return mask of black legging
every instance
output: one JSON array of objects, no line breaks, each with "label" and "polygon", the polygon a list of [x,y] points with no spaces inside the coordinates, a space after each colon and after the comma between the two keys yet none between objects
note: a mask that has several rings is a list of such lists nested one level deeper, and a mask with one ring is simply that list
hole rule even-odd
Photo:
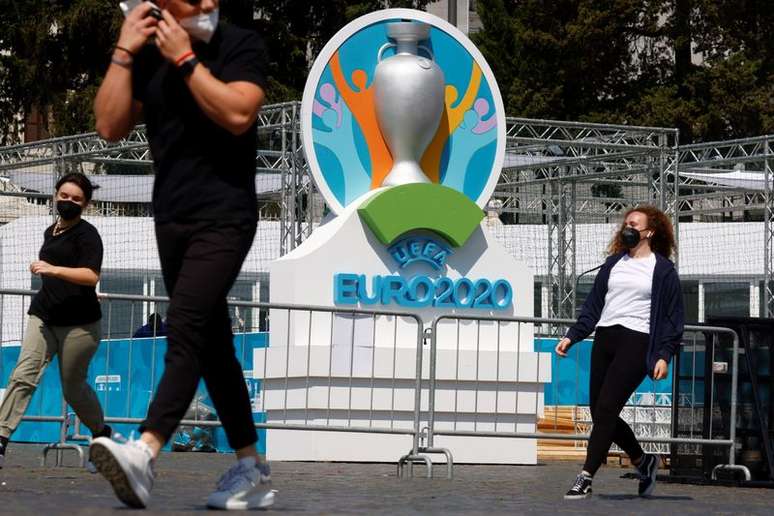
[{"label": "black legging", "polygon": [[639,459],[644,453],[631,428],[618,416],[631,395],[646,377],[646,359],[649,335],[617,325],[610,327],[597,327],[592,349],[590,381],[590,403],[593,425],[583,469],[593,476],[604,461],[612,443],[616,444],[633,460]]},{"label": "black legging", "polygon": [[167,315],[167,347],[164,370],[146,419],[140,429],[158,432],[166,441],[170,438],[187,410],[202,377],[225,431],[230,446],[236,450],[257,442],[250,402],[241,366],[236,358],[226,297],[234,283],[252,243],[256,230],[256,223],[198,222],[156,224],[156,234],[164,280],[170,299]]}]

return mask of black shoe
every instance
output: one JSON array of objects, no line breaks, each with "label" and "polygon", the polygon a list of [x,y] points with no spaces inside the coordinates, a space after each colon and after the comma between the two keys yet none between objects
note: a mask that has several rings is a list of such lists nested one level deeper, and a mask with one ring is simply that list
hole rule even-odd
[{"label": "black shoe", "polygon": [[8,442],[8,438],[4,437],[0,437],[0,469],[2,469],[3,468],[4,458]]},{"label": "black shoe", "polygon": [[584,499],[590,497],[592,493],[592,478],[582,473],[577,476],[573,485],[570,489],[564,496],[564,498],[569,500],[580,499]]},{"label": "black shoe", "polygon": [[661,462],[660,456],[653,454],[645,454],[637,468],[640,475],[640,479],[638,489],[639,496],[644,497],[650,496],[655,487],[657,472]]},{"label": "black shoe", "polygon": [[99,432],[92,435],[92,438],[104,437],[111,438],[113,433],[112,428],[108,425],[104,424],[106,425],[103,425],[103,429]]}]

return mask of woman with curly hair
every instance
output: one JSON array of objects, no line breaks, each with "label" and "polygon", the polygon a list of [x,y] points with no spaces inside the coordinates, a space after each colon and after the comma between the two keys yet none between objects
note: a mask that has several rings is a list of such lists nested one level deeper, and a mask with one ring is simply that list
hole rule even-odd
[{"label": "woman with curly hair", "polygon": [[656,474],[661,461],[658,455],[645,453],[628,424],[619,415],[627,400],[647,376],[659,381],[667,377],[669,363],[682,339],[684,320],[683,300],[678,274],[670,258],[675,248],[674,234],[670,220],[663,212],[653,206],[643,205],[629,210],[609,246],[609,255],[596,278],[591,292],[585,302],[578,320],[556,346],[555,351],[561,357],[565,357],[570,347],[595,332],[592,350],[589,395],[593,424],[583,469],[566,495],[565,499],[582,499],[592,495],[592,478],[605,459],[612,442],[627,453],[640,475],[638,495],[649,496],[655,487]]}]

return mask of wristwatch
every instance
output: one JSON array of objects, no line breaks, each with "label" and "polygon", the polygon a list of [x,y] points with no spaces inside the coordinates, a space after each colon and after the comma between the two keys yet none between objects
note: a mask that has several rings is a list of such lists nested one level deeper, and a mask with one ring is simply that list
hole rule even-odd
[{"label": "wristwatch", "polygon": [[199,64],[199,60],[194,56],[186,60],[178,66],[178,68],[183,77],[187,77],[192,74],[195,68]]}]

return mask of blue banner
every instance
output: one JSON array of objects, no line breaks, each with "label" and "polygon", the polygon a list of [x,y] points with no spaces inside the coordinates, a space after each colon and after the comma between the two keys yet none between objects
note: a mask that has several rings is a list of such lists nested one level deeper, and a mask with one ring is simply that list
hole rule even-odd
[{"label": "blue banner", "polygon": [[[90,365],[88,376],[90,385],[94,388],[107,417],[144,418],[153,393],[163,371],[165,351],[167,346],[166,337],[159,338],[103,340]],[[268,333],[235,334],[234,341],[236,353],[246,377],[245,381],[253,404],[253,419],[257,422],[265,422],[265,413],[259,412],[261,391],[260,380],[252,379],[253,349],[267,347]],[[62,391],[59,376],[58,360],[55,358],[46,370],[26,412],[27,416],[58,416],[62,414]],[[11,438],[15,441],[39,443],[57,441],[59,437],[59,423],[23,422]],[[5,387],[16,363],[21,347],[6,345],[0,349],[0,386]],[[222,427],[214,430],[213,443],[217,451],[230,451]],[[196,394],[203,405],[213,406],[202,381]],[[136,430],[136,425],[118,424],[110,426],[125,436]],[[259,452],[266,453],[266,430],[259,430]],[[88,433],[88,429],[82,425],[81,432]]]}]

